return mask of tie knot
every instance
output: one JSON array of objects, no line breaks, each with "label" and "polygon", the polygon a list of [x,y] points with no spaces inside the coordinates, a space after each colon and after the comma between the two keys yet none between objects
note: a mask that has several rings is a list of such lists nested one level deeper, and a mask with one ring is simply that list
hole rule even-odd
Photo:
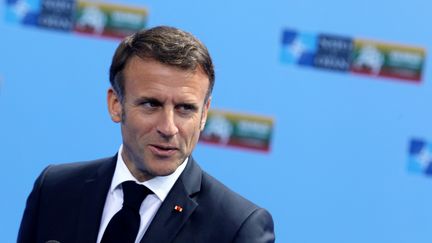
[{"label": "tie knot", "polygon": [[123,202],[123,206],[126,206],[134,210],[139,211],[142,202],[145,198],[147,195],[152,193],[152,191],[146,187],[138,184],[133,181],[127,181],[122,183],[123,193],[123,197],[124,201]]}]

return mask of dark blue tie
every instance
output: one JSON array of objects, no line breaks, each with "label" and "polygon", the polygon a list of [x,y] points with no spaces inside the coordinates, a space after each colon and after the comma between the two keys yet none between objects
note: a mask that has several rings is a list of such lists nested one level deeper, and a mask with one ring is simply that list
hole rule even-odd
[{"label": "dark blue tie", "polygon": [[134,243],[136,239],[138,232],[140,224],[140,217],[139,210],[142,202],[148,194],[152,194],[152,191],[146,187],[138,184],[132,181],[127,181],[122,183],[123,193],[123,205],[120,211],[117,212],[110,221],[104,233],[102,238],[101,243]]}]

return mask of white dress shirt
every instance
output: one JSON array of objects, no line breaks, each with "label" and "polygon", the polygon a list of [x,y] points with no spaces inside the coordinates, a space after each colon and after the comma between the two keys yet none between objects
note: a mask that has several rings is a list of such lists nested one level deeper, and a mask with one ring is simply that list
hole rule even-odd
[{"label": "white dress shirt", "polygon": [[154,192],[154,194],[149,194],[142,202],[139,213],[140,213],[141,219],[139,230],[135,243],[139,243],[146,231],[160,206],[186,166],[188,158],[170,175],[156,177],[144,182],[140,182],[134,177],[125,164],[121,155],[124,146],[120,146],[117,158],[116,167],[113,176],[112,182],[106,198],[97,240],[97,243],[100,243],[104,232],[111,218],[122,208],[123,200],[123,192],[121,184],[126,181],[134,181],[137,183],[145,186]]}]

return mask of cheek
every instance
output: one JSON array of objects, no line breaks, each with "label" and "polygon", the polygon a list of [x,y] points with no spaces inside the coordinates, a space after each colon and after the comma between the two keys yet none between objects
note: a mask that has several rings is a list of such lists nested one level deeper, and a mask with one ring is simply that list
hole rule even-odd
[{"label": "cheek", "polygon": [[184,132],[183,137],[186,141],[187,145],[192,149],[197,142],[199,138],[200,132],[200,123],[196,122],[195,122],[183,130]]},{"label": "cheek", "polygon": [[152,130],[154,126],[154,125],[151,118],[150,117],[146,117],[135,113],[130,113],[128,114],[127,114],[125,118],[127,118],[123,121],[123,125],[129,135],[133,137],[142,137],[148,135]]}]

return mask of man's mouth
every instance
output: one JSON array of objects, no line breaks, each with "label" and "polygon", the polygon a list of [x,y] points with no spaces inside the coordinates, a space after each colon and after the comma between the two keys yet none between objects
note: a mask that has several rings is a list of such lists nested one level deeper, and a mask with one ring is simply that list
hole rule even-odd
[{"label": "man's mouth", "polygon": [[153,154],[157,156],[164,157],[168,157],[173,155],[179,149],[175,146],[162,144],[150,144],[149,147]]}]

